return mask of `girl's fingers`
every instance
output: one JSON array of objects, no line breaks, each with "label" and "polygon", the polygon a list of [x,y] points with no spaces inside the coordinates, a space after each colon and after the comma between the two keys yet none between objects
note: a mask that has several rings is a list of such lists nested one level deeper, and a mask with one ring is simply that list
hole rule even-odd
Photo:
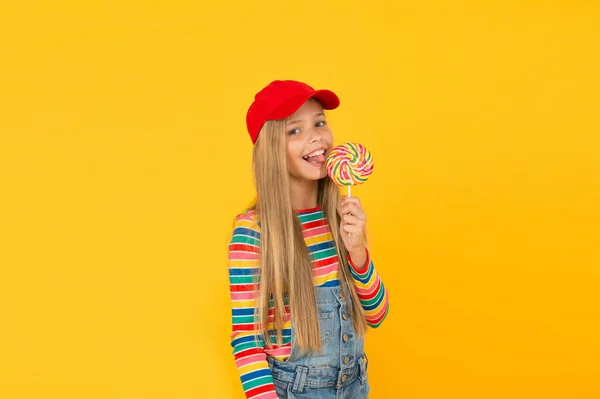
[{"label": "girl's fingers", "polygon": [[356,202],[360,202],[360,201],[359,197],[353,196],[349,197],[345,195],[342,196],[342,201],[349,201]]},{"label": "girl's fingers", "polygon": [[352,203],[361,208],[362,208],[362,206],[360,200],[356,197],[345,197],[341,202],[341,204],[342,206],[348,204],[348,203]]},{"label": "girl's fingers", "polygon": [[353,197],[344,200],[340,203],[340,207],[350,206],[351,205],[356,207],[360,209],[362,209],[362,204],[361,204],[359,199],[357,198],[352,198]]},{"label": "girl's fingers", "polygon": [[352,234],[357,236],[360,234],[362,234],[362,229],[353,225],[343,225],[342,228],[344,232]]},{"label": "girl's fingers", "polygon": [[365,219],[365,215],[363,210],[355,204],[353,203],[348,203],[340,208],[340,214],[343,215],[351,214],[358,217],[363,220]]},{"label": "girl's fingers", "polygon": [[356,204],[357,203],[350,202],[345,203],[341,204],[340,209],[349,208],[357,209],[361,209],[362,211],[362,207],[361,206]]},{"label": "girl's fingers", "polygon": [[344,224],[354,225],[358,225],[362,223],[363,223],[364,225],[363,220],[356,216],[352,215],[343,215],[342,220]]}]

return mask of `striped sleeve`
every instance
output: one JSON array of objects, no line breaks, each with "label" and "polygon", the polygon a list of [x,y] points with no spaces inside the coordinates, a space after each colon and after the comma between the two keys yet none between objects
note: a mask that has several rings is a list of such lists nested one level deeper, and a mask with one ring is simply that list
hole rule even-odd
[{"label": "striped sleeve", "polygon": [[258,281],[260,274],[259,256],[260,240],[260,231],[252,211],[237,217],[229,247],[229,266],[230,292],[232,308],[232,327],[231,342],[234,358],[239,371],[242,385],[246,398],[259,399],[278,399],[273,383],[273,379],[266,358],[262,336],[254,330],[254,320],[255,292],[258,288]]},{"label": "striped sleeve", "polygon": [[350,266],[350,271],[362,306],[365,311],[366,316],[365,318],[368,325],[373,328],[379,327],[387,315],[389,307],[388,295],[383,283],[375,269],[367,249],[367,259],[363,268],[359,269],[353,264],[349,255],[348,259]]}]

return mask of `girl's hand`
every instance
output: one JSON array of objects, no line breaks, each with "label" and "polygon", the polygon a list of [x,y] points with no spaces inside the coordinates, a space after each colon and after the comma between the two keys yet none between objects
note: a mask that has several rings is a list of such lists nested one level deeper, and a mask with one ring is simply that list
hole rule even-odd
[{"label": "girl's hand", "polygon": [[339,212],[341,217],[340,234],[344,244],[353,261],[356,266],[360,267],[366,262],[366,216],[360,201],[357,197],[344,197],[339,208]]}]

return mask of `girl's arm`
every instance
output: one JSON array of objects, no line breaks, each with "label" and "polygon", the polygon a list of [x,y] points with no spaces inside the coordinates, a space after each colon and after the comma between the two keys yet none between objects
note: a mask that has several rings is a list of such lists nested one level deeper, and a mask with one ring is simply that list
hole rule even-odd
[{"label": "girl's arm", "polygon": [[229,247],[229,268],[230,290],[232,309],[232,326],[231,343],[236,364],[238,368],[246,398],[277,399],[272,376],[266,358],[262,336],[254,328],[254,322],[255,292],[258,286],[257,281],[260,274],[260,259],[259,255],[260,241],[260,233],[253,211],[249,212],[236,218],[233,234]]},{"label": "girl's arm", "polygon": [[350,271],[362,306],[365,312],[365,318],[368,325],[373,328],[377,328],[383,321],[387,315],[389,307],[388,295],[383,283],[375,269],[369,253],[365,248],[363,253],[354,254],[358,264],[353,262],[350,252],[347,260],[350,266]]},{"label": "girl's arm", "polygon": [[341,203],[339,211],[341,217],[340,234],[348,253],[349,268],[362,306],[365,312],[365,318],[368,325],[374,328],[378,327],[386,317],[389,308],[388,295],[384,285],[374,267],[368,251],[365,246],[366,224],[366,216],[359,198],[353,197],[345,197]]}]

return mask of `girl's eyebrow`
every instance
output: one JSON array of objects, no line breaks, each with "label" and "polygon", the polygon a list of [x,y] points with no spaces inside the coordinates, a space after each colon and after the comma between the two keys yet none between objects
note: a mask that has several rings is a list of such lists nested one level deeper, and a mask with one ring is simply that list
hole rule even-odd
[{"label": "girl's eyebrow", "polygon": [[[321,117],[319,116],[324,116],[326,115],[322,112],[316,114],[312,117],[314,118]],[[294,124],[300,122],[302,122],[301,118],[300,120],[295,120],[288,123],[288,125]]]}]

